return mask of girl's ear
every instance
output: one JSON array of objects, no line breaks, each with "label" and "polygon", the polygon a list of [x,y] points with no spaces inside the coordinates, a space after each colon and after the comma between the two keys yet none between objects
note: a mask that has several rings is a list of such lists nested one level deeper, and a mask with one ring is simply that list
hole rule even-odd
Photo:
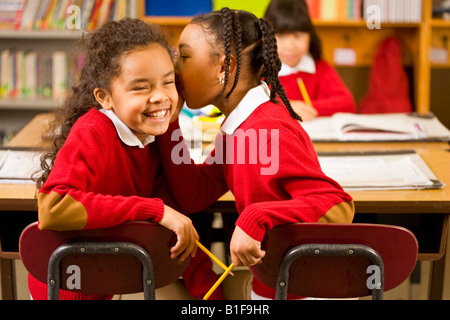
[{"label": "girl's ear", "polygon": [[[226,67],[226,57],[224,54],[220,59],[220,72],[219,76],[223,78],[221,79],[225,79]],[[236,59],[234,55],[231,55],[230,58],[230,65],[229,74],[230,78],[235,73],[237,64],[236,61]]]},{"label": "girl's ear", "polygon": [[111,110],[112,108],[111,97],[109,93],[105,90],[104,89],[96,88],[93,93],[96,100],[105,110]]}]

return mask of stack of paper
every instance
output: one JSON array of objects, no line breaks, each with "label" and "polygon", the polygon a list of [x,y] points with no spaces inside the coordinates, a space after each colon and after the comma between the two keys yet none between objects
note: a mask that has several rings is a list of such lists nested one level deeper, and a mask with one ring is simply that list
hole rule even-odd
[{"label": "stack of paper", "polygon": [[4,150],[3,150],[0,150],[0,183],[4,184],[7,183],[33,183],[32,178],[33,174],[37,173],[41,170],[40,165],[40,153],[33,151]]},{"label": "stack of paper", "polygon": [[345,190],[393,190],[442,188],[444,185],[434,175],[419,155],[413,151],[400,151],[397,153],[393,152],[365,154],[357,153],[343,153],[338,155],[334,154],[319,154],[319,158],[320,164],[324,173],[339,183]]}]

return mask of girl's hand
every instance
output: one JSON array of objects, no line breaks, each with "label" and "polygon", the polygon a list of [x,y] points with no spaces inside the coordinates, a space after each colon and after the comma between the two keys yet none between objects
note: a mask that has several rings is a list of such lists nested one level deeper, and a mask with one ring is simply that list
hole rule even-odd
[{"label": "girl's hand", "polygon": [[318,113],[316,109],[315,108],[308,105],[304,102],[299,100],[293,100],[295,101],[290,101],[292,107],[296,113],[302,117],[303,121],[308,121],[314,119],[318,117]]},{"label": "girl's hand", "polygon": [[164,205],[164,214],[159,224],[173,231],[177,236],[177,242],[170,250],[172,259],[179,257],[182,262],[191,255],[193,257],[195,256],[197,247],[195,240],[199,240],[199,237],[193,225],[191,220],[186,216],[168,206]]},{"label": "girl's hand", "polygon": [[261,263],[262,259],[265,255],[265,251],[261,249],[261,243],[249,236],[240,228],[236,226],[235,230],[234,230],[230,244],[230,250],[232,261],[236,266],[241,265],[250,266]]}]

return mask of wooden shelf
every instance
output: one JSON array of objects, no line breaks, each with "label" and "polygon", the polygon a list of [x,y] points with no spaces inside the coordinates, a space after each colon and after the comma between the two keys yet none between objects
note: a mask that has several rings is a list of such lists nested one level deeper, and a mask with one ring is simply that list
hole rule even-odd
[{"label": "wooden shelf", "polygon": [[440,19],[432,19],[431,24],[432,27],[435,28],[450,28],[450,20]]},{"label": "wooden shelf", "polygon": [[3,99],[3,97],[0,101],[0,110],[51,110],[57,107],[60,102],[55,100],[47,99]]},{"label": "wooden shelf", "polygon": [[163,26],[172,26],[183,27],[190,23],[193,17],[185,17],[165,16],[147,16],[140,18],[148,23],[152,23],[157,24]]},{"label": "wooden shelf", "polygon": [[68,40],[79,39],[83,35],[84,31],[38,31],[32,30],[28,31],[18,30],[14,30],[0,29],[0,39],[21,39],[25,40],[29,39],[56,40]]}]

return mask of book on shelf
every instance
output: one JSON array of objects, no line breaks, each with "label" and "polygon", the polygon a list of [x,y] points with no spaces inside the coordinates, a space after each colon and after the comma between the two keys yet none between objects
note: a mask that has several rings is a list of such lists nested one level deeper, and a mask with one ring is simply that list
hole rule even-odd
[{"label": "book on shelf", "polygon": [[365,20],[369,19],[374,13],[374,11],[370,10],[370,6],[375,6],[379,8],[380,18],[380,23],[418,23],[422,21],[422,0],[364,0],[363,7],[363,16]]},{"label": "book on shelf", "polygon": [[71,22],[79,18],[81,29],[90,31],[100,26],[109,20],[119,20],[125,17],[137,17],[137,1],[133,0],[32,0],[28,1],[20,0],[0,0],[0,22],[4,28],[19,30],[63,30],[72,29],[67,27],[67,22]]},{"label": "book on shelf", "polygon": [[73,58],[68,52],[62,51],[46,51],[5,49],[0,52],[0,98],[7,100],[34,100],[38,99],[55,100],[60,100],[65,98],[68,90],[73,84],[77,75],[81,72],[82,56]]},{"label": "book on shelf", "polygon": [[[362,19],[366,20],[375,18],[375,15],[379,14],[379,19],[381,23],[408,23],[421,22],[422,18],[422,0],[306,0],[311,18],[320,21],[357,21]],[[378,9],[375,11],[373,6]]]},{"label": "book on shelf", "polygon": [[361,16],[362,0],[306,0],[311,18],[314,20],[327,21],[345,21],[360,20]]},{"label": "book on shelf", "polygon": [[445,127],[434,114],[424,115],[408,114],[404,113],[382,114],[372,114],[368,115],[344,113],[338,113],[330,117],[320,117],[310,121],[306,121],[302,123],[303,127],[313,141],[450,141],[450,130]]}]

